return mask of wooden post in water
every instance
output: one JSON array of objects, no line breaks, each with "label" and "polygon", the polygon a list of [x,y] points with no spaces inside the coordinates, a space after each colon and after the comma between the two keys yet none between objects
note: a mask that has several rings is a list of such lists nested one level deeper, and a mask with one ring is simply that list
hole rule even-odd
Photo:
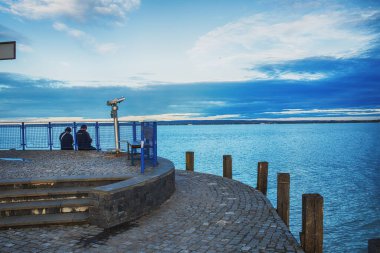
[{"label": "wooden post in water", "polygon": [[288,173],[278,173],[277,176],[277,212],[284,222],[289,229],[289,219],[290,199],[289,195],[290,187],[290,174]]},{"label": "wooden post in water", "polygon": [[302,232],[300,233],[301,245],[305,252],[306,253],[323,253],[323,197],[319,194],[302,194]]},{"label": "wooden post in water", "polygon": [[257,190],[261,191],[265,196],[267,193],[267,187],[268,169],[268,162],[258,162],[257,181]]},{"label": "wooden post in water", "polygon": [[230,155],[223,155],[223,177],[225,177],[231,179],[232,179],[232,156]]},{"label": "wooden post in water", "polygon": [[380,238],[374,238],[376,239],[372,239],[368,240],[368,253],[380,253]]},{"label": "wooden post in water", "polygon": [[187,151],[186,154],[186,170],[188,171],[192,171],[193,173],[194,169],[194,152],[190,151]]}]

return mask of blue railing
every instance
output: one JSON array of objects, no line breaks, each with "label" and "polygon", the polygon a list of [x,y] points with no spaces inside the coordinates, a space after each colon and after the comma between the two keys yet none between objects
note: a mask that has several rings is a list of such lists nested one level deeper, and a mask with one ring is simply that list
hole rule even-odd
[{"label": "blue railing", "polygon": [[[60,149],[60,144],[59,135],[63,132],[66,127],[71,127],[74,140],[74,149],[78,150],[75,132],[76,133],[82,124],[86,124],[89,133],[93,140],[92,144],[98,150],[106,151],[115,149],[114,125],[110,122],[84,122],[50,123],[23,123],[0,124],[0,149],[5,150],[13,149],[18,150],[56,150]],[[144,171],[145,165],[144,157],[152,159],[154,167],[157,163],[157,122],[119,122],[119,133],[120,147],[123,152],[127,149],[126,141],[137,141],[142,140],[150,142],[145,156],[141,154],[141,170]],[[149,137],[144,135],[148,132],[150,133]],[[141,149],[141,153],[144,154],[144,149]],[[151,131],[145,131],[145,129],[151,129]]]}]

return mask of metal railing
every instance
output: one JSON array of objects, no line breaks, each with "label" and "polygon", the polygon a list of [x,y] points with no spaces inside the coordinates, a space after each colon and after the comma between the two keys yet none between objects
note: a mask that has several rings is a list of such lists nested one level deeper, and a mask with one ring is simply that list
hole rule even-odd
[{"label": "metal railing", "polygon": [[[93,140],[92,145],[95,145],[97,150],[110,151],[115,149],[115,145],[114,124],[110,122],[77,122],[55,123],[50,122],[46,123],[29,123],[19,122],[21,123],[0,124],[0,150],[57,150],[61,148],[60,145],[59,135],[64,131],[66,127],[71,127],[74,140],[74,149],[78,150],[76,134],[82,124],[87,124],[87,131]],[[153,162],[154,167],[157,163],[157,122],[119,122],[119,137],[121,150],[125,151],[127,147],[126,141],[136,141],[141,140],[151,142],[148,152],[145,152]],[[144,135],[146,128],[151,128],[153,135],[150,136],[148,141]],[[144,155],[141,155],[142,169],[142,173],[145,166]],[[142,149],[142,154],[144,154],[144,149]]]}]

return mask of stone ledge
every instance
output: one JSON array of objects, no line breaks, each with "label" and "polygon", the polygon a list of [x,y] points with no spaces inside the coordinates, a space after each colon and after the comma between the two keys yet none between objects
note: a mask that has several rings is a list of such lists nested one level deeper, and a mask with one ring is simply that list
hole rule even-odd
[{"label": "stone ledge", "polygon": [[122,176],[113,176],[109,177],[105,176],[96,176],[90,175],[92,176],[59,176],[55,177],[37,178],[24,178],[4,179],[0,179],[0,185],[26,184],[48,183],[75,182],[82,182],[103,181],[116,181],[125,180],[130,178],[133,177],[128,175]]},{"label": "stone ledge", "polygon": [[137,176],[127,180],[103,186],[97,187],[89,194],[92,203],[89,210],[90,218],[90,223],[103,228],[109,228],[127,222],[132,221],[148,213],[159,206],[171,196],[175,189],[175,171],[174,164],[168,160],[159,157],[158,162],[158,167],[154,168],[152,172],[147,174]]}]

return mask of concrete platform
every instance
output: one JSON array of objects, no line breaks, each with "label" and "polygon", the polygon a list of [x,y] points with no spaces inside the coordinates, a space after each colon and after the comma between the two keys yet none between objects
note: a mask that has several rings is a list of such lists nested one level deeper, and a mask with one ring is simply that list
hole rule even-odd
[{"label": "concrete platform", "polygon": [[[303,252],[295,239],[281,220],[265,196],[251,187],[238,182],[213,175],[176,170],[176,190],[172,197],[157,209],[134,222],[109,229],[102,229],[94,225],[56,226],[2,230],[0,234],[0,252]],[[41,177],[48,176],[36,167],[36,173],[42,173]],[[103,161],[104,170],[108,170],[109,165]],[[8,173],[0,169],[0,176]],[[117,175],[118,171],[108,172]],[[101,170],[100,166],[95,170]]]}]

